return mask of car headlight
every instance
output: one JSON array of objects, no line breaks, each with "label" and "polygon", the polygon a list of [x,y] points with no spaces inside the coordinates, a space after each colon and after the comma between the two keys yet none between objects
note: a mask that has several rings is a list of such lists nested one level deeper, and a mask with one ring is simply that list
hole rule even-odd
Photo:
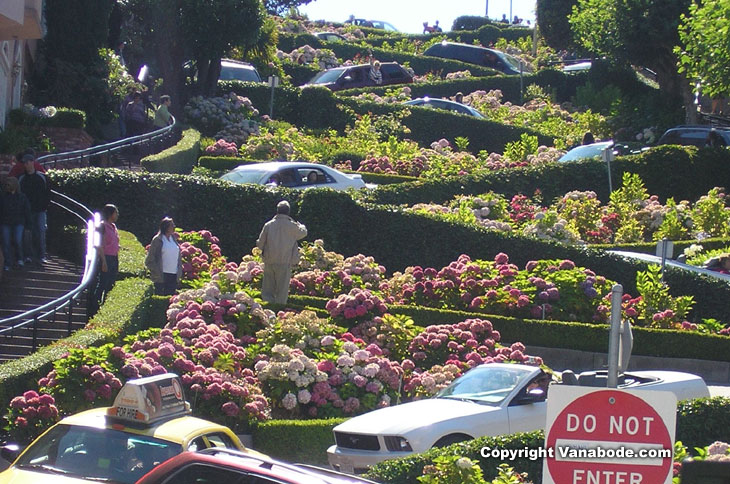
[{"label": "car headlight", "polygon": [[394,452],[401,452],[412,451],[411,445],[406,438],[399,436],[384,436],[385,443],[388,450]]}]

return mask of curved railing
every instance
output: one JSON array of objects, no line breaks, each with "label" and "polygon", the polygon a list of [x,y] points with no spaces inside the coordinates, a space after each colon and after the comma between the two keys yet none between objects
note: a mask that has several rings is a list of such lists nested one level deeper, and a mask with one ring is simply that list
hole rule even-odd
[{"label": "curved railing", "polygon": [[[11,336],[16,330],[32,325],[33,329],[32,350],[37,350],[37,335],[39,324],[44,321],[56,321],[62,310],[67,309],[68,333],[72,333],[73,309],[83,293],[93,282],[98,263],[97,250],[101,242],[100,230],[101,218],[99,212],[95,213],[79,202],[57,191],[52,191],[52,205],[78,219],[86,227],[86,238],[83,273],[79,285],[63,296],[30,311],[0,320],[0,335]],[[37,160],[46,168],[66,168],[87,166],[92,158],[109,154],[136,146],[147,146],[151,151],[153,143],[168,143],[173,134],[176,123],[173,117],[173,122],[170,126],[141,135],[81,150],[43,156]]]},{"label": "curved railing", "polygon": [[38,158],[38,162],[46,168],[66,168],[81,167],[85,166],[91,162],[92,158],[97,158],[117,152],[136,147],[147,148],[147,152],[151,153],[154,145],[161,145],[168,144],[174,133],[177,123],[176,119],[171,116],[173,122],[169,126],[133,137],[123,139],[109,143],[92,147],[88,149],[45,155]]}]

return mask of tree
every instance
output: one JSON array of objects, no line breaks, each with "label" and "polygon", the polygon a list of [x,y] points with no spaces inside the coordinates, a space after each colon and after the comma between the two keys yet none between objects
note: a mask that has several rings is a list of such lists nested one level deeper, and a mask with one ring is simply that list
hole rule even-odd
[{"label": "tree", "polygon": [[557,50],[573,50],[575,43],[568,18],[578,0],[538,0],[536,6],[537,24],[541,35],[549,46]]},{"label": "tree", "polygon": [[688,114],[692,114],[692,93],[688,82],[678,71],[674,47],[679,43],[678,28],[681,15],[689,10],[690,0],[677,0],[670,2],[662,0],[579,0],[569,19],[577,42],[596,54],[605,55],[618,61],[647,67],[655,72],[661,90],[670,97],[683,100]]},{"label": "tree", "polygon": [[267,12],[273,15],[282,15],[291,9],[297,7],[301,5],[305,5],[311,2],[313,0],[264,0],[264,5]]},{"label": "tree", "polygon": [[114,102],[108,91],[107,79],[108,69],[99,54],[99,49],[106,46],[108,35],[107,23],[114,4],[114,0],[45,0],[44,5],[44,16],[47,32],[40,49],[41,54],[36,65],[36,70],[30,80],[30,89],[29,96],[32,102],[42,105],[51,104],[84,110],[87,115],[87,123],[91,131],[97,134],[100,126],[111,119],[114,107]]},{"label": "tree", "polygon": [[184,101],[184,75],[183,64],[188,60],[194,60],[198,71],[197,92],[206,95],[213,95],[220,70],[220,59],[233,47],[254,44],[257,40],[265,15],[261,2],[257,0],[126,0],[126,5],[133,17],[146,52],[150,53],[164,80],[164,89],[178,102],[172,106],[179,108]]},{"label": "tree", "polygon": [[727,25],[730,17],[730,0],[704,0],[701,4],[693,3],[690,7],[688,14],[682,16],[679,28],[680,46],[675,48],[675,53],[679,56],[680,72],[684,72],[691,81],[702,81],[702,89],[705,94],[711,97],[724,97],[730,93],[730,30]]}]

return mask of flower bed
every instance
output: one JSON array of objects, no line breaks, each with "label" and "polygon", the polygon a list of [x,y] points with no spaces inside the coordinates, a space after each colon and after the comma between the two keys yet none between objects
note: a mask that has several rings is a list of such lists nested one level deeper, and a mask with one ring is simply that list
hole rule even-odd
[{"label": "flower bed", "polygon": [[624,173],[623,186],[612,193],[608,204],[602,205],[594,191],[571,191],[549,206],[543,206],[539,191],[531,198],[518,194],[509,199],[495,192],[474,196],[458,196],[447,205],[429,204],[417,204],[409,209],[415,212],[427,214],[439,218],[477,224],[493,230],[515,233],[569,244],[604,243],[629,243],[655,241],[666,238],[672,240],[688,240],[730,236],[730,207],[727,196],[722,188],[713,188],[693,204],[687,201],[676,203],[671,198],[663,206],[656,195],[649,195],[638,175]]}]

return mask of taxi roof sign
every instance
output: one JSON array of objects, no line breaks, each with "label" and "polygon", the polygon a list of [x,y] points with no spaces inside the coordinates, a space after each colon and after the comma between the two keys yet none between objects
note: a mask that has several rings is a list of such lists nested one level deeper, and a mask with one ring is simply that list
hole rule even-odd
[{"label": "taxi roof sign", "polygon": [[190,412],[190,405],[185,401],[183,389],[179,376],[172,373],[167,373],[138,379],[130,380],[121,388],[114,401],[114,405],[107,410],[107,416],[127,422],[134,422],[142,424],[151,424],[157,421],[175,416],[186,414]]}]

